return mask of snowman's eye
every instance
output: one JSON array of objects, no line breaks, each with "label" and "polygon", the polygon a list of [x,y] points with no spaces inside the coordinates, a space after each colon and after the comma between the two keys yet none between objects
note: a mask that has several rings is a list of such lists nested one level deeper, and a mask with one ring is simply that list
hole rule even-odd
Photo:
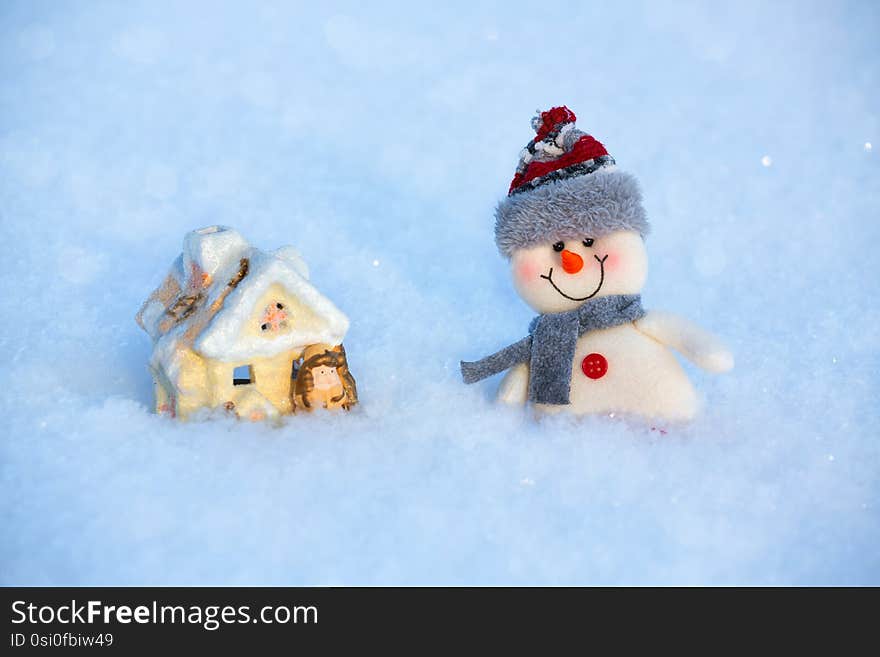
[{"label": "snowman's eye", "polygon": [[587,238],[583,240],[583,242],[584,246],[588,248],[592,247],[594,243],[594,239],[592,238]]},{"label": "snowman's eye", "polygon": [[556,243],[553,246],[554,251],[559,252],[563,251],[565,247],[565,246],[564,242],[560,241]]}]

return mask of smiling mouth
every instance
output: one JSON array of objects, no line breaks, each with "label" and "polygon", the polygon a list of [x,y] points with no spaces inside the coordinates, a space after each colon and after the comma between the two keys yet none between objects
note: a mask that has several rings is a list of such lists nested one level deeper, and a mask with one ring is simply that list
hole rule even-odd
[{"label": "smiling mouth", "polygon": [[600,258],[596,255],[592,256],[600,263],[600,280],[595,290],[587,296],[578,298],[570,296],[561,290],[552,280],[553,268],[551,267],[547,275],[540,275],[540,278],[548,280],[555,290],[562,296],[573,301],[585,301],[595,296],[601,288],[604,282],[604,263],[608,256],[607,253],[604,257]]}]

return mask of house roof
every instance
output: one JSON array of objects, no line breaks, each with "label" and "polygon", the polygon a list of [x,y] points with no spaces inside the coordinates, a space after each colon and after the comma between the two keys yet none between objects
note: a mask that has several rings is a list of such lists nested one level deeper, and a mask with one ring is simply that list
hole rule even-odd
[{"label": "house roof", "polygon": [[[252,248],[247,254],[249,269],[246,278],[226,298],[221,309],[195,341],[195,350],[207,357],[224,360],[238,360],[254,356],[268,356],[317,343],[340,344],[348,328],[348,319],[298,271],[291,261],[274,253],[266,253]],[[272,285],[278,284],[322,320],[319,325],[311,328],[299,327],[294,317],[289,332],[267,337],[260,335],[245,336],[245,323],[250,321],[256,304]]]},{"label": "house roof", "polygon": [[[224,361],[238,361],[253,357],[267,357],[317,343],[340,344],[348,328],[348,318],[309,282],[307,266],[295,249],[287,246],[270,253],[253,247],[235,230],[220,225],[189,232],[185,239],[183,252],[175,261],[163,284],[148,298],[136,319],[155,342],[154,360],[172,377],[177,369],[175,353],[185,346],[206,357]],[[272,285],[279,285],[318,318],[317,322],[298,324],[294,316],[288,331],[262,336],[246,329],[258,301]]]}]

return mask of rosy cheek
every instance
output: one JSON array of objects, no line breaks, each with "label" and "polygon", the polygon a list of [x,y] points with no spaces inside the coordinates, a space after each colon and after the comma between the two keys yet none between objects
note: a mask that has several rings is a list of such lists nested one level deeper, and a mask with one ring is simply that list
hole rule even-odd
[{"label": "rosy cheek", "polygon": [[616,270],[620,266],[621,262],[621,258],[619,254],[612,252],[608,253],[604,263],[604,267],[606,271],[612,270]]},{"label": "rosy cheek", "polygon": [[530,260],[524,260],[516,265],[515,274],[518,280],[525,283],[537,278],[540,273],[540,267],[537,262]]}]

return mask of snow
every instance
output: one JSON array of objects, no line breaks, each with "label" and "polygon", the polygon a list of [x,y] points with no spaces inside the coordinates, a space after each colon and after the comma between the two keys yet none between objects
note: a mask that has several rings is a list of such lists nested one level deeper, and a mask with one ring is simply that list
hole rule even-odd
[{"label": "snow", "polygon": [[[399,4],[169,3],[152,0],[120,4],[4,2],[0,11],[0,236],[6,247],[0,327],[3,354],[0,580],[1,584],[880,584],[880,305],[878,301],[880,217],[878,84],[880,8],[874,3],[557,3],[537,33],[533,3],[451,3],[416,9]],[[522,336],[532,315],[514,291],[492,239],[493,206],[508,187],[535,110],[563,102],[642,184],[652,228],[645,306],[683,314],[725,337],[737,357],[736,370],[718,377],[687,367],[708,403],[702,416],[688,427],[643,427],[613,418],[533,420],[528,413],[492,405],[496,381],[464,387],[456,369],[460,358],[478,358]],[[151,414],[150,341],[132,320],[144,298],[160,283],[187,230],[212,224],[232,225],[263,250],[293,243],[309,264],[313,283],[352,320],[345,344],[363,405],[349,415],[296,417],[278,428],[217,418],[184,424]]]}]

